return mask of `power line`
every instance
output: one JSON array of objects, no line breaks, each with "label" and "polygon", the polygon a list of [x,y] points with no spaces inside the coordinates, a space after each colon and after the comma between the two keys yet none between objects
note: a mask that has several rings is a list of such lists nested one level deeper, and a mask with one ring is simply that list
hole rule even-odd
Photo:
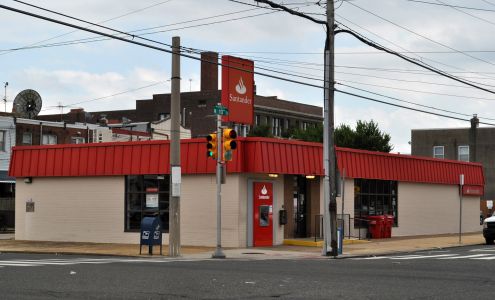
[{"label": "power line", "polygon": [[[468,122],[470,122],[470,120],[452,116],[437,113],[419,109],[409,107],[377,99],[361,95],[344,91],[337,89],[335,89],[335,93],[336,92],[356,97],[364,99],[375,102],[384,104],[401,108],[414,111],[428,114],[457,120]],[[483,122],[478,122],[481,124],[493,126],[495,126],[495,124]]]},{"label": "power line", "polygon": [[491,62],[477,57],[466,53],[449,46],[418,33],[406,27],[396,23],[378,15],[351,2],[347,2],[351,5],[376,17],[393,25],[413,34],[429,41],[436,44],[454,51],[476,60],[495,66],[495,64]]},{"label": "power line", "polygon": [[[157,47],[126,39],[121,37],[115,36],[109,34],[86,28],[83,28],[77,25],[71,24],[61,21],[39,15],[27,12],[6,6],[0,4],[0,8],[16,12],[33,17],[66,26],[89,32],[100,35],[106,36],[115,39],[134,44],[164,52],[171,53],[172,51],[165,49]],[[300,84],[319,88],[323,88],[320,86],[314,85],[285,78],[257,72],[252,72],[252,73],[263,76],[277,79]],[[202,60],[199,58],[181,53],[180,55],[184,57],[197,60]],[[246,72],[248,71],[230,66],[227,67],[241,70]],[[354,95],[354,94],[336,90],[337,91],[342,93],[346,93],[350,95]],[[422,111],[420,110],[404,107],[403,108],[419,111]],[[403,107],[395,104],[389,103],[389,104],[394,106]],[[222,65],[221,63],[210,62],[215,64]],[[376,100],[380,102],[385,103],[387,102]],[[427,112],[425,113],[436,114],[431,112]],[[356,95],[355,96],[361,97],[363,96]],[[493,123],[488,125],[494,125]]]},{"label": "power line", "polygon": [[[406,49],[400,45],[389,40],[380,35],[349,20],[337,14],[339,17],[369,33],[377,37],[382,40],[386,41],[391,44],[399,48],[399,49],[406,50],[407,53],[409,49]],[[464,69],[448,64],[433,59],[418,55],[415,55],[422,61],[420,62],[424,63],[423,60],[427,60],[450,68],[458,70],[465,71]],[[356,32],[357,31],[344,24],[340,22],[335,22],[341,25],[354,32]],[[397,53],[404,54],[403,52],[399,52],[395,51]],[[453,53],[458,53],[455,51],[453,51]],[[472,72],[475,73],[477,72]]]},{"label": "power line", "polygon": [[425,94],[429,94],[442,96],[446,96],[458,98],[471,99],[490,101],[495,101],[495,97],[494,99],[477,97],[473,96],[464,96],[452,94],[439,93],[435,92],[423,91],[411,89],[395,87],[390,86],[382,85],[367,83],[358,82],[350,80],[340,79],[341,81],[353,83],[363,85],[378,87],[397,90],[412,92]]},{"label": "power line", "polygon": [[362,74],[347,72],[337,72],[337,74],[351,75],[356,76],[371,78],[383,79],[386,80],[403,82],[414,83],[426,84],[439,86],[443,86],[469,89],[473,87],[457,85],[446,84],[434,82],[430,82],[415,80],[411,80],[394,78],[377,76],[376,75]]},{"label": "power line", "polygon": [[[154,86],[164,83],[168,83],[165,81],[160,81],[151,84],[139,87],[133,89],[127,90],[110,95],[100,97],[88,100],[73,103],[65,105],[66,107],[69,106],[75,106],[81,104],[95,101],[113,97],[116,96],[144,89]],[[41,111],[51,110],[53,109],[44,109]]]},{"label": "power line", "polygon": [[[174,0],[169,0],[165,1],[159,2],[143,8],[128,12],[128,13],[99,22],[98,24],[102,24],[111,21],[130,15],[136,13],[143,11],[147,9],[173,1]],[[65,33],[46,39],[30,44],[24,47],[29,47],[58,38],[64,36],[71,34],[78,31],[79,30],[76,30]],[[7,54],[13,51],[15,51],[18,49],[10,49],[5,52],[0,54],[1,55]],[[0,52],[6,51],[4,50],[0,50]],[[21,3],[23,2],[19,1],[17,1]]]},{"label": "power line", "polygon": [[437,3],[425,1],[415,0],[407,0],[405,1],[420,3],[431,5],[442,6],[447,7],[464,9],[471,10],[482,11],[491,12],[495,12],[495,10],[482,8],[471,7],[454,5],[443,3]]},{"label": "power line", "polygon": [[[336,84],[344,86],[350,88],[368,93],[379,96],[406,103],[418,106],[432,109],[449,113],[465,116],[471,117],[473,115],[453,111],[426,105],[421,104],[414,102],[405,100],[395,97],[385,95],[380,93],[374,92],[349,85],[338,82],[336,82]],[[495,119],[478,116],[478,118],[482,119],[491,120],[495,121]]]},{"label": "power line", "polygon": [[[70,27],[100,35],[115,39],[129,43],[171,54],[172,51],[166,49],[132,40],[130,40],[117,36],[87,28],[72,24],[62,21],[21,10],[3,5],[0,5],[0,8],[8,10],[22,14],[54,23],[65,26]],[[203,60],[200,58],[189,55],[183,53],[179,53],[180,56],[196,60],[214,64],[238,70],[249,73],[271,78],[299,84],[319,88],[324,88],[317,85],[286,78],[258,72],[244,69],[232,66],[226,66],[220,63],[216,62],[211,62],[208,60]]]},{"label": "power line", "polygon": [[[237,18],[230,18],[226,20],[222,20],[206,23],[180,27],[167,30],[162,30],[140,33],[142,34],[137,35],[134,33],[154,29],[195,22],[198,21],[221,17],[245,12],[255,10],[260,8],[256,8],[254,9],[250,9],[222,14],[208,17],[201,18],[180,22],[173,23],[164,25],[145,28],[135,30],[131,31],[125,33],[124,36],[136,36],[141,37],[145,35],[150,35],[167,32],[199,27],[206,26],[250,18],[261,16],[278,12],[280,11],[276,11],[245,16]],[[111,40],[113,38],[92,37],[88,37],[90,38],[79,39],[62,42],[58,43],[41,45],[39,46],[31,46],[8,49],[0,51],[17,51],[31,49],[64,46],[68,45],[81,44]]]},{"label": "power line", "polygon": [[[336,65],[336,68],[357,69],[362,70],[366,70],[382,72],[395,73],[408,74],[412,74],[432,76],[441,76],[441,75],[434,73],[419,70],[409,69],[402,69],[388,68],[370,67],[354,66],[340,65]],[[463,78],[482,79],[489,80],[493,80],[495,79],[481,77],[463,76]],[[472,73],[470,72],[451,72],[456,74],[459,73]],[[483,72],[488,74],[492,74],[492,72]],[[483,84],[489,86],[491,85]]]},{"label": "power line", "polygon": [[481,83],[474,83],[468,80],[464,80],[440,70],[426,64],[418,62],[404,55],[398,53],[392,50],[390,50],[374,42],[369,40],[361,35],[350,30],[342,29],[334,31],[337,33],[347,33],[353,36],[364,43],[372,47],[386,52],[394,55],[402,59],[426,69],[443,76],[459,82],[476,88],[495,95],[495,92],[486,88],[479,86],[478,84],[485,85]]},{"label": "power line", "polygon": [[440,3],[445,5],[446,6],[450,7],[455,10],[459,12],[467,15],[471,17],[482,21],[489,24],[494,25],[495,25],[495,23],[491,21],[477,16],[462,10],[457,8],[457,7],[445,4],[446,3],[436,0]]}]

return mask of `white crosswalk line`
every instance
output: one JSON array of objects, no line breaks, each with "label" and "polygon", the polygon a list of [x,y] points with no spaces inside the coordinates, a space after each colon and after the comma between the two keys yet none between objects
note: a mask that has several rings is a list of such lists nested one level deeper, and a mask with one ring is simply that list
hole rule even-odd
[{"label": "white crosswalk line", "polygon": [[495,256],[493,255],[489,256],[476,258],[472,258],[472,259],[481,260],[494,260],[495,258]]},{"label": "white crosswalk line", "polygon": [[358,258],[355,259],[359,260],[373,260],[386,259],[389,257],[382,256],[378,256],[376,257],[372,257]]},{"label": "white crosswalk line", "polygon": [[68,265],[89,264],[100,264],[123,263],[165,263],[180,262],[203,261],[210,259],[185,259],[163,258],[135,258],[137,259],[129,258],[72,258],[70,259],[49,259],[27,260],[0,260],[0,267],[23,267],[46,266],[64,266]]},{"label": "white crosswalk line", "polygon": [[398,257],[392,257],[389,259],[400,260],[410,260],[414,259],[431,258],[448,257],[452,256],[456,256],[459,254],[441,254],[439,255],[414,255]]},{"label": "white crosswalk line", "polygon": [[495,249],[492,249],[482,248],[480,249],[475,249],[469,250],[472,252],[495,252]]},{"label": "white crosswalk line", "polygon": [[472,255],[457,256],[451,257],[447,257],[437,258],[440,259],[444,260],[453,259],[459,259],[474,258],[487,256],[492,254],[474,254]]}]

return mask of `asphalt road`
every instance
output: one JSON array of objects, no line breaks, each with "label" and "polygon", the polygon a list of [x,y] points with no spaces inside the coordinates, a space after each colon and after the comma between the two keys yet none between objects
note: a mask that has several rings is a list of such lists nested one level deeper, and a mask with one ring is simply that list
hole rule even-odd
[{"label": "asphalt road", "polygon": [[220,260],[152,259],[134,259],[115,257],[12,254],[0,254],[0,299],[85,299],[92,298],[115,299],[246,298],[351,299],[491,299],[495,293],[495,282],[493,274],[495,267],[495,246],[476,246],[381,257],[344,259],[266,260],[262,259],[248,260],[232,259]]}]

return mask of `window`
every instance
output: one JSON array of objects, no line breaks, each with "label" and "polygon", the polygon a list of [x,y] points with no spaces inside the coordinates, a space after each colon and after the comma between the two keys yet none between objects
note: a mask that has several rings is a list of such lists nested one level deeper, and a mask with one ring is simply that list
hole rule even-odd
[{"label": "window", "polygon": [[144,175],[134,176],[126,176],[126,189],[125,212],[125,231],[139,231],[142,218],[148,215],[159,215],[161,220],[164,232],[168,232],[169,224],[168,225],[169,215],[169,175]]},{"label": "window", "polygon": [[204,108],[208,105],[206,105],[206,100],[199,100],[198,103],[197,107],[200,108]]},{"label": "window", "polygon": [[43,134],[42,137],[42,144],[46,145],[57,144],[57,136],[52,134]]},{"label": "window", "polygon": [[6,151],[6,132],[4,131],[0,131],[0,151]]},{"label": "window", "polygon": [[158,116],[159,120],[163,120],[169,117],[170,115],[171,114],[163,113],[159,113]]},{"label": "window", "polygon": [[433,157],[436,158],[444,159],[444,146],[434,146],[433,149]]},{"label": "window", "polygon": [[83,137],[72,137],[71,139],[71,143],[74,144],[80,144],[85,143],[85,138]]},{"label": "window", "polygon": [[366,227],[367,223],[366,220],[368,216],[381,215],[394,215],[394,225],[398,225],[398,215],[397,210],[398,206],[397,183],[396,181],[359,179],[355,179],[355,183],[354,187],[355,191],[355,201],[354,205],[355,213],[354,220],[355,227]]},{"label": "window", "polygon": [[280,136],[281,134],[282,129],[281,127],[282,123],[282,119],[278,118],[273,118],[272,121],[272,134],[275,136]]},{"label": "window", "polygon": [[261,125],[261,116],[259,115],[255,115],[255,124],[256,126]]},{"label": "window", "polygon": [[469,162],[469,146],[459,146],[458,149],[458,160],[461,161]]},{"label": "window", "polygon": [[24,132],[22,136],[22,144],[27,145],[32,145],[32,133],[30,132]]}]

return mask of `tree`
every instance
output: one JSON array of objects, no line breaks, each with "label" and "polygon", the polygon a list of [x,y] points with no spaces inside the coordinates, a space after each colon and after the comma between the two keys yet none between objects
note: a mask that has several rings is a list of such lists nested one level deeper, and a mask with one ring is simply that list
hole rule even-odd
[{"label": "tree", "polygon": [[372,120],[368,122],[359,120],[354,131],[350,126],[343,124],[335,129],[335,143],[337,146],[350,148],[367,150],[385,152],[389,152],[393,149],[393,145],[389,144],[391,139],[390,135],[382,132],[380,130],[377,123]]},{"label": "tree", "polygon": [[323,141],[323,125],[321,124],[317,124],[314,126],[308,126],[305,130],[303,129],[294,129],[290,137],[294,139],[297,139],[310,142],[318,142],[322,143]]},{"label": "tree", "polygon": [[253,137],[273,137],[270,126],[266,125],[259,125],[252,128],[249,133],[248,136]]},{"label": "tree", "polygon": [[[391,138],[389,134],[381,132],[377,124],[372,120],[368,122],[359,120],[354,131],[349,125],[342,124],[336,128],[334,134],[335,142],[335,146],[374,151],[389,152],[394,148],[390,143]],[[315,126],[310,126],[305,129],[294,129],[290,135],[290,138],[312,142],[323,142],[323,124],[319,124]]]}]

